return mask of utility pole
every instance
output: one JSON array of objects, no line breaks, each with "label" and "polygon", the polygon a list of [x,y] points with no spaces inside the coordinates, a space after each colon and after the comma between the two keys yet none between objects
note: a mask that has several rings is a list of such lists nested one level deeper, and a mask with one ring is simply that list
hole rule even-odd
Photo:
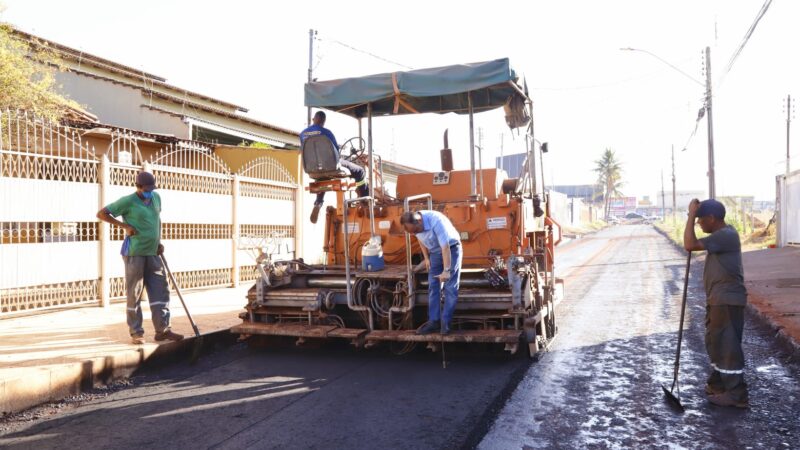
[{"label": "utility pole", "polygon": [[674,147],[674,143],[672,146],[672,212],[673,224],[675,224],[677,219],[676,218],[676,181],[675,168]]},{"label": "utility pole", "polygon": [[709,198],[716,198],[715,183],[714,158],[713,124],[712,109],[712,95],[711,72],[710,47],[707,46],[705,50],[706,93],[705,105],[708,129],[708,170],[709,192]]},{"label": "utility pole", "polygon": [[747,232],[747,223],[746,206],[746,202],[744,198],[744,197],[741,198],[742,220],[743,232],[746,236]]},{"label": "utility pole", "polygon": [[[313,46],[315,38],[317,32],[313,29],[309,29],[309,50],[308,73],[308,83],[312,83],[313,61]],[[311,126],[311,108],[310,105],[307,109],[307,126]]]},{"label": "utility pole", "polygon": [[504,136],[501,132],[500,139],[500,163],[501,167],[499,167],[503,170],[505,170],[505,166],[503,158],[504,154]]},{"label": "utility pole", "polygon": [[786,110],[787,114],[786,123],[786,171],[785,175],[788,176],[790,172],[790,127],[792,119],[792,113],[791,96],[787,94],[786,105]]},{"label": "utility pole", "polygon": [[666,219],[665,218],[665,194],[664,185],[663,168],[661,171],[661,190],[662,216],[662,220]]}]

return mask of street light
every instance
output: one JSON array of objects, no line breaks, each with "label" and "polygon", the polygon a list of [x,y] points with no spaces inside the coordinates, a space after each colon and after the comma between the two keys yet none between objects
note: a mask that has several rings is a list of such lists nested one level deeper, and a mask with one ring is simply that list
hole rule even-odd
[{"label": "street light", "polygon": [[714,148],[713,137],[712,97],[711,78],[710,47],[705,47],[706,69],[706,82],[704,83],[696,79],[682,70],[655,54],[646,50],[629,47],[619,49],[623,51],[638,51],[650,55],[686,77],[696,83],[706,88],[705,107],[707,117],[708,131],[708,164],[709,198],[715,198]]}]

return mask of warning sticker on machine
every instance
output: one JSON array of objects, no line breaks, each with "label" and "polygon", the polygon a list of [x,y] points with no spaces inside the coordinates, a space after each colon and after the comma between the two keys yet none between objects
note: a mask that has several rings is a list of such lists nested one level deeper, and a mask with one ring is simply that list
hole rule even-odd
[{"label": "warning sticker on machine", "polygon": [[[347,223],[347,233],[349,234],[353,234],[360,233],[360,223],[356,222],[352,222],[354,223]],[[342,231],[343,234],[345,230],[343,226]]]},{"label": "warning sticker on machine", "polygon": [[501,217],[493,217],[487,218],[487,229],[502,229],[507,228],[507,220],[505,216]]}]

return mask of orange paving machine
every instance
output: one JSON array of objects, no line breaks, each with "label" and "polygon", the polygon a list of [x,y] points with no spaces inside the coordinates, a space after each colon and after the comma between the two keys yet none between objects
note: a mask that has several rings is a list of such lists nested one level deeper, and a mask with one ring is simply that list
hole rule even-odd
[{"label": "orange paving machine", "polygon": [[[274,261],[266,255],[257,261],[261,277],[249,291],[246,311],[233,331],[247,337],[256,335],[297,337],[299,343],[314,339],[345,339],[360,347],[388,341],[395,352],[408,352],[415,343],[427,343],[434,351],[441,342],[494,344],[514,354],[522,347],[534,357],[556,336],[555,303],[563,294],[563,284],[554,275],[555,228],[560,236],[560,227],[550,218],[543,188],[542,149],[533,136],[532,102],[506,59],[485,62],[311,83],[305,85],[306,105],[349,115],[358,120],[359,136],[348,140],[342,149],[336,149],[324,135],[307,139],[302,146],[304,170],[312,180],[307,189],[312,193],[326,191],[335,193],[337,206],[329,206],[324,217],[324,264],[307,264],[301,260]],[[470,170],[453,170],[453,155],[445,135],[440,171],[397,175],[395,196],[390,195],[383,181],[383,164],[372,148],[373,117],[426,113],[456,113],[469,117]],[[447,215],[459,233],[464,251],[460,288],[450,335],[416,335],[415,330],[427,319],[428,283],[417,239],[404,232],[399,220],[404,210],[432,209]],[[504,170],[482,168],[479,146],[477,164],[473,114],[504,107],[507,125],[524,136],[526,155],[519,178],[508,178]],[[372,195],[358,198],[348,172],[338,163],[341,156],[366,167]],[[365,264],[366,258],[382,254],[384,264]],[[362,119],[367,121],[366,140],[361,137]]]}]

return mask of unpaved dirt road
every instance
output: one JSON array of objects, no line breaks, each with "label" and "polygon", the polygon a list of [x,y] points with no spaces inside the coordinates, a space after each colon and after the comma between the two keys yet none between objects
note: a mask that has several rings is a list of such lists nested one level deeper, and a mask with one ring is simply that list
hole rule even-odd
[{"label": "unpaved dirt road", "polygon": [[702,388],[708,366],[702,342],[704,302],[700,281],[702,267],[698,263],[693,271],[682,375],[685,415],[676,415],[665,405],[659,384],[671,379],[685,257],[649,226],[619,226],[566,245],[558,251],[559,273],[567,279],[567,298],[558,306],[560,335],[549,352],[538,362],[496,354],[448,352],[450,364],[442,371],[439,355],[422,352],[397,357],[384,350],[357,351],[349,348],[251,350],[241,344],[203,357],[197,365],[176,364],[133,377],[132,386],[34,410],[27,415],[0,423],[0,448],[167,448],[172,449],[237,448],[470,448],[500,449],[539,448],[797,448],[800,441],[800,370],[749,317],[746,325],[745,342],[752,407],[746,411],[717,409],[706,404]]}]

